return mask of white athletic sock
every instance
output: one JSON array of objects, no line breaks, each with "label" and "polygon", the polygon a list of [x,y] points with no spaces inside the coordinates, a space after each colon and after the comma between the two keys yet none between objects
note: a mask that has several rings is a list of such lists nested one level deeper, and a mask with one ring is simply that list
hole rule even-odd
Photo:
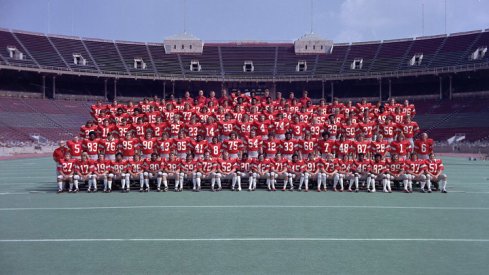
[{"label": "white athletic sock", "polygon": [[354,178],[355,186],[356,190],[360,189],[359,188],[359,177],[358,176]]},{"label": "white athletic sock", "polygon": [[310,189],[309,188],[309,174],[306,174],[304,179],[305,189],[306,190]]},{"label": "white athletic sock", "polygon": [[162,178],[161,177],[157,177],[157,188],[160,189],[161,188]]},{"label": "white athletic sock", "polygon": [[217,177],[216,181],[217,181],[218,188],[219,188],[223,187],[221,185],[221,177]]},{"label": "white athletic sock", "polygon": [[168,188],[168,181],[166,177],[162,178],[163,186],[164,184],[165,189]]},{"label": "white athletic sock", "polygon": [[211,179],[211,188],[214,189],[215,184],[216,180],[215,176],[214,178],[213,176]]},{"label": "white athletic sock", "polygon": [[241,176],[237,176],[236,178],[236,182],[238,187],[238,190],[241,190]]},{"label": "white athletic sock", "polygon": [[232,188],[234,191],[236,183],[237,179],[238,178],[234,177],[232,179]]},{"label": "white athletic sock", "polygon": [[305,178],[304,174],[302,174],[300,178],[299,187],[299,189],[302,189],[302,186],[304,182]]},{"label": "white athletic sock", "polygon": [[442,191],[446,191],[447,180],[443,180],[439,182],[442,184]]},{"label": "white athletic sock", "polygon": [[198,177],[194,180],[196,181],[197,188],[200,189],[201,183],[201,179],[202,178]]},{"label": "white athletic sock", "polygon": [[74,183],[75,190],[78,189],[78,180],[74,179],[76,180],[73,181]]},{"label": "white athletic sock", "polygon": [[57,182],[58,186],[58,190],[63,190],[63,182]]},{"label": "white athletic sock", "polygon": [[405,179],[403,180],[404,190],[408,191],[409,180]]}]

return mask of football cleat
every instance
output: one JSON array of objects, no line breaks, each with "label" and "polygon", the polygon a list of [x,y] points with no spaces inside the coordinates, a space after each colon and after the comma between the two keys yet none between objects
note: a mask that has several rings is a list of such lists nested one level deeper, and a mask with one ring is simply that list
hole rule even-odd
[{"label": "football cleat", "polygon": [[432,193],[432,190],[430,189],[428,189],[428,193]]}]

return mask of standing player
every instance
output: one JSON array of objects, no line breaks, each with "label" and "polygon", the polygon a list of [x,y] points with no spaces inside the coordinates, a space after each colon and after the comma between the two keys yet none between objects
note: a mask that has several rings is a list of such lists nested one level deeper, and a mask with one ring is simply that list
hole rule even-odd
[{"label": "standing player", "polygon": [[71,140],[67,141],[66,144],[69,150],[72,159],[79,159],[81,158],[82,150],[82,140],[77,136],[76,136]]},{"label": "standing player", "polygon": [[441,182],[441,188],[438,186],[438,189],[440,189],[442,193],[447,193],[446,189],[447,181],[447,175],[443,174],[444,168],[444,166],[441,159],[436,159],[434,153],[429,154],[429,159],[425,161],[426,169],[427,184],[429,189],[427,190],[430,190],[431,184],[433,182],[437,183],[439,185]]},{"label": "standing player", "polygon": [[139,145],[139,139],[137,138],[133,138],[132,136],[132,132],[130,131],[125,134],[125,138],[120,141],[122,152],[122,153],[124,160],[128,160],[133,159],[133,158],[136,153],[136,149],[138,149]]},{"label": "standing player", "polygon": [[88,153],[88,157],[93,160],[97,160],[99,151],[99,146],[101,142],[101,140],[96,137],[96,133],[97,132],[93,131],[89,133],[89,137],[88,139],[84,139],[82,143],[82,148]]},{"label": "standing player", "polygon": [[434,143],[433,139],[429,138],[427,133],[422,133],[420,138],[415,141],[414,149],[415,151],[418,155],[419,159],[427,159],[429,158],[429,154],[433,153],[433,147]]}]

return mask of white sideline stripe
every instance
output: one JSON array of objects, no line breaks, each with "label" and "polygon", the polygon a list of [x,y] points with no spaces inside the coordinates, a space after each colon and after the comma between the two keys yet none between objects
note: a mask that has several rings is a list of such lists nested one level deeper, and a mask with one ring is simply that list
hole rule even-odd
[{"label": "white sideline stripe", "polygon": [[431,210],[489,210],[487,207],[434,207],[426,206],[428,207],[418,206],[361,206],[321,205],[248,205],[159,205],[148,205],[144,206],[106,206],[84,207],[51,207],[29,208],[0,208],[0,211],[17,211],[40,210],[88,210],[111,209],[139,209],[178,208],[255,208],[259,209],[272,208],[330,208],[362,209],[360,208],[369,209],[408,209]]},{"label": "white sideline stripe", "polygon": [[173,239],[167,238],[150,238],[140,239],[126,238],[128,239],[120,238],[112,238],[110,239],[0,239],[0,243],[7,243],[50,242],[221,242],[223,241],[227,242],[264,241],[268,241],[272,242],[279,241],[305,241],[346,242],[352,242],[356,241],[367,242],[489,242],[489,239],[449,239],[445,238],[441,239],[433,238],[177,238]]}]

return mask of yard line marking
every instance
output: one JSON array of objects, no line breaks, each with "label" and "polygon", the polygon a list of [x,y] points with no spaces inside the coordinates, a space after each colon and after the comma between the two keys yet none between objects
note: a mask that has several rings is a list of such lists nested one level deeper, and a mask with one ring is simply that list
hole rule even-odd
[{"label": "yard line marking", "polygon": [[173,238],[175,239],[167,238],[146,238],[142,239],[136,238],[102,238],[98,239],[0,239],[0,243],[25,243],[48,242],[223,242],[230,242],[237,241],[235,242],[258,241],[269,241],[273,242],[278,241],[314,241],[337,242],[352,242],[356,241],[365,242],[489,242],[489,239],[467,239],[463,238],[459,239],[437,238]]},{"label": "yard line marking", "polygon": [[360,208],[369,209],[403,209],[426,210],[489,210],[489,207],[443,207],[429,206],[425,207],[421,206],[362,206],[320,205],[159,205],[148,205],[146,206],[105,206],[83,207],[50,207],[28,208],[0,208],[0,211],[18,211],[41,210],[88,210],[111,209],[155,209],[162,208],[160,209],[171,208],[254,208],[258,209],[271,208],[333,208],[362,209]]}]

